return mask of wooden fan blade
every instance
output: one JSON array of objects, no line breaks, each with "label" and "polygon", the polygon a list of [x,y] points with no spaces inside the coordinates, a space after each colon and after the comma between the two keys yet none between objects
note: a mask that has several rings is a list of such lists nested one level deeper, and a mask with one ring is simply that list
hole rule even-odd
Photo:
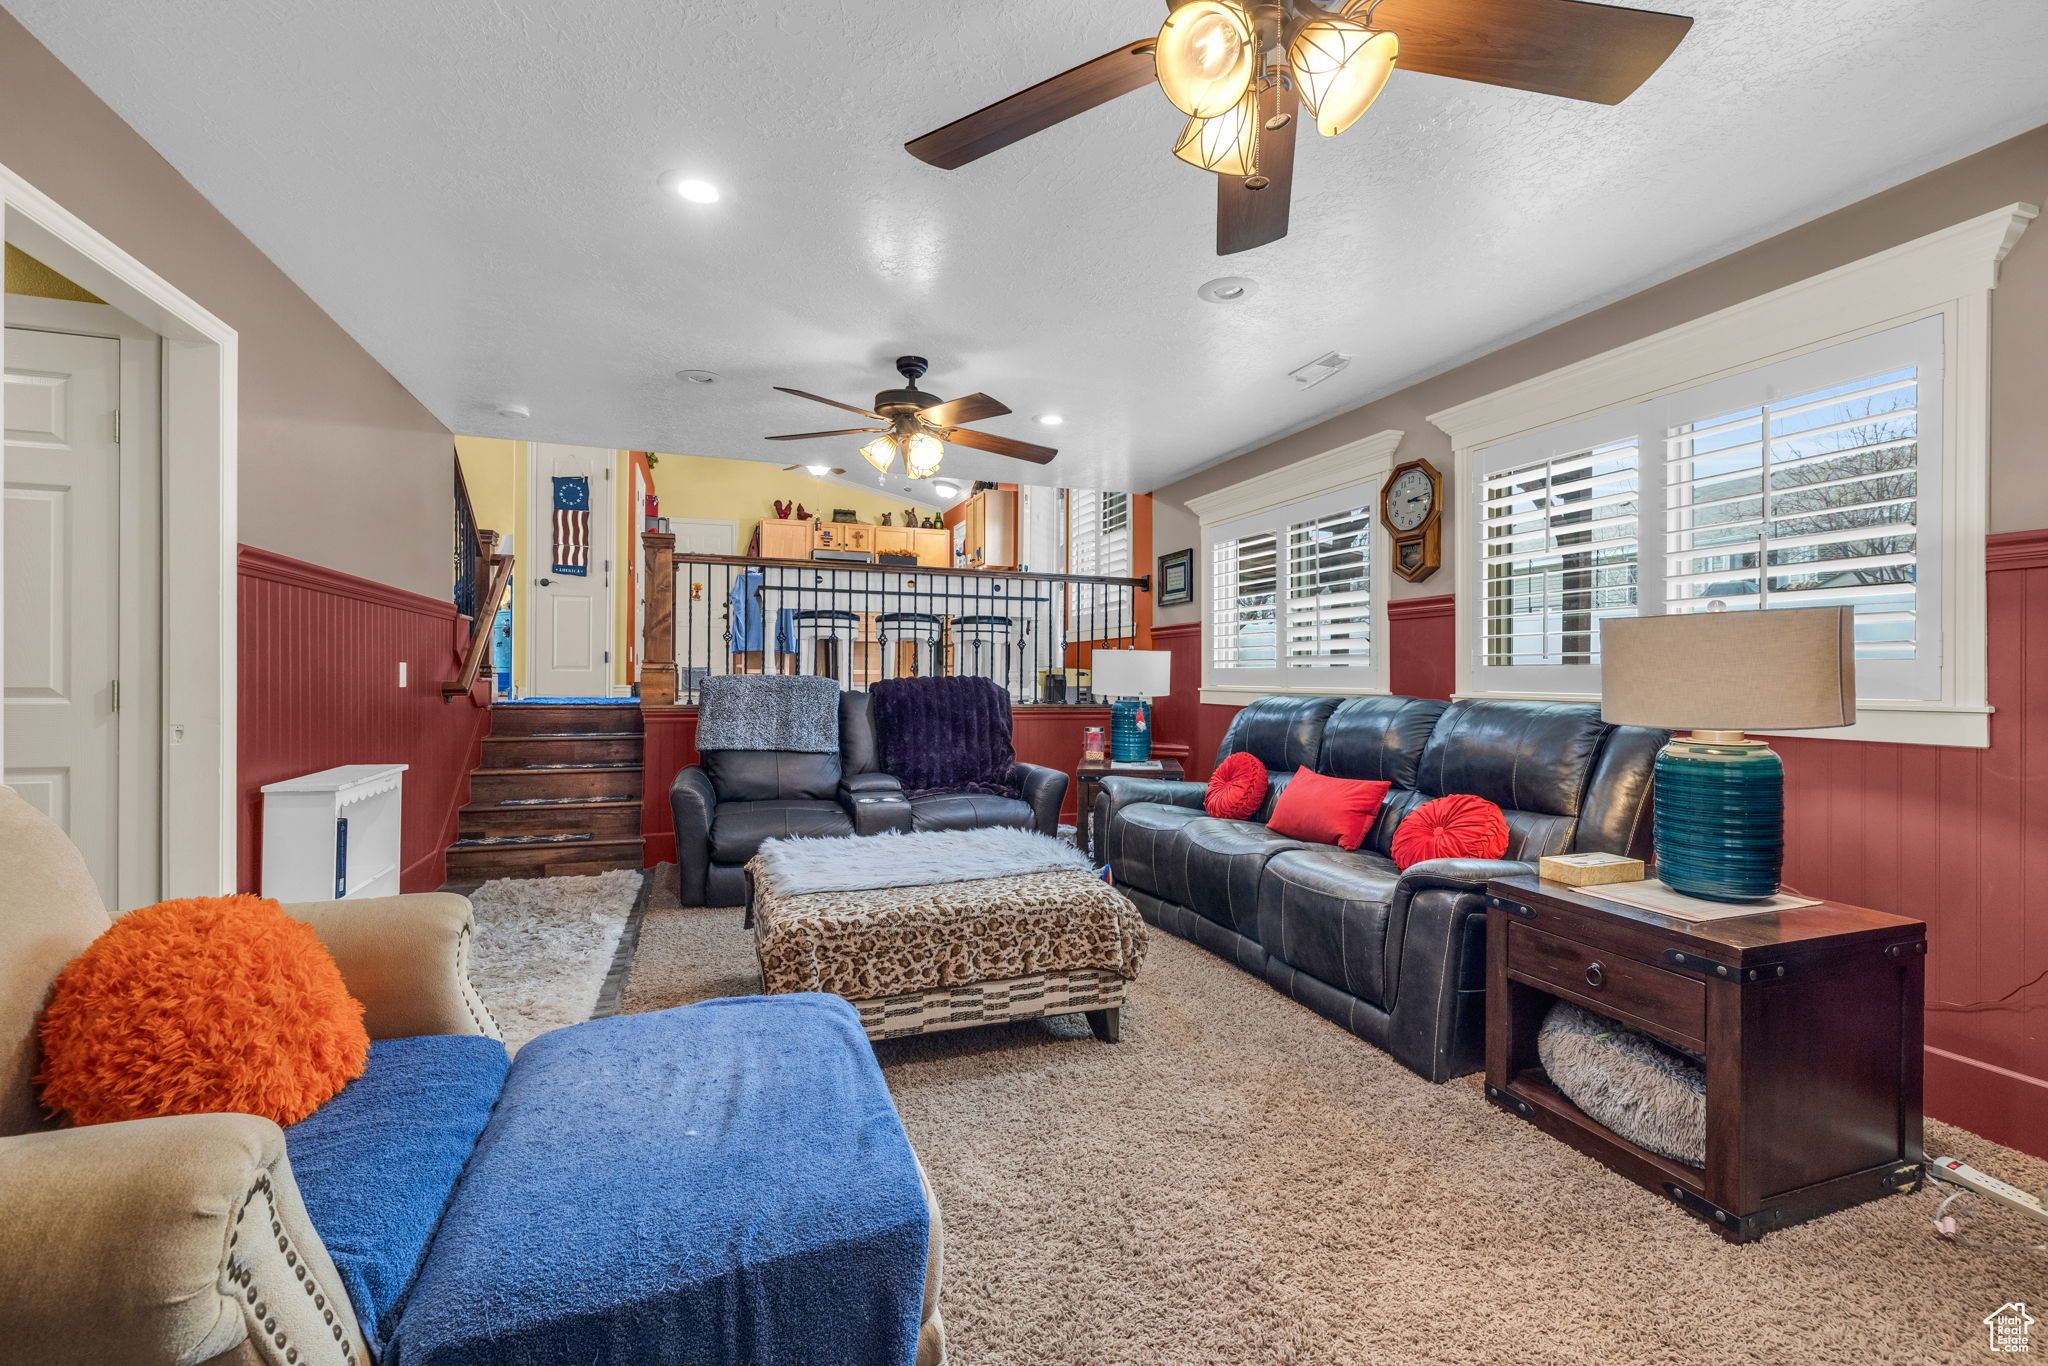
[{"label": "wooden fan blade", "polygon": [[773,386],[777,391],[805,398],[880,421],[887,421],[882,416],[867,409],[837,401],[804,391],[782,386]]},{"label": "wooden fan blade", "polygon": [[1041,464],[1051,461],[1058,454],[1055,449],[964,428],[959,428],[944,433],[944,439],[948,442],[1004,456]]},{"label": "wooden fan blade", "polygon": [[1155,38],[1146,37],[1062,73],[905,144],[912,156],[942,169],[955,169],[1115,98],[1141,88],[1156,79],[1153,52]]},{"label": "wooden fan blade", "polygon": [[[1260,111],[1266,126],[1260,130],[1256,170],[1268,183],[1261,189],[1248,188],[1243,177],[1219,175],[1217,201],[1217,255],[1229,255],[1262,246],[1284,237],[1288,233],[1296,131],[1300,122],[1298,96],[1292,88],[1276,83],[1261,96]],[[1272,128],[1270,123],[1285,116],[1281,128]]]},{"label": "wooden fan blade", "polygon": [[891,430],[887,428],[865,428],[861,429],[846,429],[770,436],[763,439],[782,441],[834,437],[857,434],[863,434]]},{"label": "wooden fan blade", "polygon": [[1626,99],[1666,60],[1691,27],[1692,17],[1574,0],[1385,0],[1374,13],[1373,26],[1394,32],[1399,40],[1398,68],[1611,105]]},{"label": "wooden fan blade", "polygon": [[949,427],[1010,413],[1012,409],[985,394],[978,393],[940,403],[921,410],[917,415],[921,420],[935,427]]}]

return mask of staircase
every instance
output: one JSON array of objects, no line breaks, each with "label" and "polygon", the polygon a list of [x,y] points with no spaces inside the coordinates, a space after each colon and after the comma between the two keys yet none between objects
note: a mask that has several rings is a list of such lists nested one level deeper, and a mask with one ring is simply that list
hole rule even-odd
[{"label": "staircase", "polygon": [[505,705],[493,709],[492,733],[483,740],[481,764],[471,775],[470,802],[461,810],[457,842],[448,848],[446,877],[451,884],[641,868],[642,724],[638,706],[566,705]]}]

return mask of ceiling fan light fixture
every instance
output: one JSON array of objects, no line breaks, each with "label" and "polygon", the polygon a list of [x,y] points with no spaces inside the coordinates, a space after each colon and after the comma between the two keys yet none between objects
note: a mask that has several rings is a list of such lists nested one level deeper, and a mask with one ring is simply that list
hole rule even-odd
[{"label": "ceiling fan light fixture", "polygon": [[1201,169],[1225,176],[1248,177],[1255,173],[1260,120],[1258,90],[1249,88],[1235,106],[1215,117],[1190,119],[1174,149],[1174,156]]},{"label": "ceiling fan light fixture", "polygon": [[914,432],[901,442],[905,464],[905,471],[912,479],[923,479],[936,473],[943,458],[945,444],[937,437],[925,432]]},{"label": "ceiling fan light fixture", "polygon": [[896,440],[891,433],[879,436],[860,448],[860,453],[878,472],[886,474],[894,462],[897,452]]},{"label": "ceiling fan light fixture", "polygon": [[1314,117],[1319,133],[1329,138],[1348,129],[1365,113],[1384,88],[1398,59],[1399,43],[1395,33],[1375,29],[1355,19],[1326,15],[1304,24],[1289,46],[1288,55],[1302,102]]},{"label": "ceiling fan light fixture", "polygon": [[1161,27],[1153,54],[1159,86],[1176,108],[1196,119],[1217,117],[1238,104],[1255,77],[1260,50],[1255,25],[1244,7],[1229,0],[1188,0],[1173,10]]}]

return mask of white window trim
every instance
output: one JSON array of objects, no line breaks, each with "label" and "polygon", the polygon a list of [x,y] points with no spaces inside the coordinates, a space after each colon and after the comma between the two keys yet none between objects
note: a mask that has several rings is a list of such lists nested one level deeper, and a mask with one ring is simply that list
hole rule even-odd
[{"label": "white window trim", "polygon": [[1983,748],[1988,745],[1985,543],[1988,519],[1989,323],[1999,264],[2039,212],[2035,205],[2014,204],[1430,416],[1452,441],[1459,503],[1454,564],[1457,697],[1510,697],[1565,701],[1597,700],[1597,694],[1478,691],[1472,677],[1483,606],[1477,602],[1478,506],[1461,491],[1475,488],[1474,455],[1484,447],[1618,407],[1628,406],[1922,318],[1943,318],[1942,433],[1942,696],[1927,702],[1864,701],[1855,726],[1809,733],[1815,737]]},{"label": "white window trim", "polygon": [[[1387,695],[1387,587],[1391,570],[1387,538],[1377,523],[1377,497],[1405,433],[1389,429],[1229,486],[1189,499],[1187,505],[1201,523],[1201,549],[1198,563],[1202,640],[1201,702],[1241,706],[1258,697],[1279,694],[1315,696]],[[1209,574],[1217,531],[1231,522],[1326,494],[1366,486],[1376,526],[1372,541],[1372,603],[1373,664],[1369,670],[1324,670],[1323,679],[1291,687],[1224,685],[1216,683],[1211,662],[1212,617]],[[1366,681],[1335,687],[1327,676],[1339,672],[1362,674]]]}]

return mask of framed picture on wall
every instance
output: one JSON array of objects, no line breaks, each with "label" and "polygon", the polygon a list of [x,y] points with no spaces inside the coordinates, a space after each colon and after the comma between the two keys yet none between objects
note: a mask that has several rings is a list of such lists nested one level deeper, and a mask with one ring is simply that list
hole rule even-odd
[{"label": "framed picture on wall", "polygon": [[1159,555],[1156,605],[1168,607],[1191,604],[1194,598],[1193,570],[1194,550],[1190,548]]}]

